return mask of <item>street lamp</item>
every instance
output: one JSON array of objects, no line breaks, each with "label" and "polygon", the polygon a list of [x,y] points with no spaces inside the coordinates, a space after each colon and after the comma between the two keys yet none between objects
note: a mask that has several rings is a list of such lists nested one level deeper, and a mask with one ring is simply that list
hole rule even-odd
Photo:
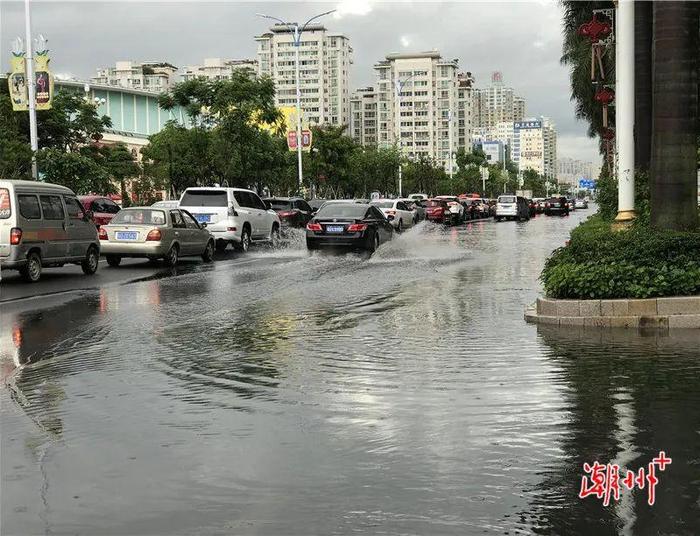
[{"label": "street lamp", "polygon": [[[399,156],[398,179],[398,195],[400,199],[402,196],[402,166],[401,161],[402,147],[401,130],[400,132],[401,95],[403,88],[410,79],[417,75],[417,72],[414,72],[402,81],[398,79],[395,83],[396,98],[397,100],[398,118],[395,120],[397,124],[395,129],[398,135],[399,147]],[[413,132],[415,133],[415,124],[414,122]],[[413,139],[414,148],[415,150],[415,139]]]},{"label": "street lamp", "polygon": [[296,129],[298,169],[298,178],[299,190],[301,191],[303,179],[302,156],[302,144],[301,101],[300,77],[299,60],[299,49],[301,42],[301,36],[304,30],[310,22],[319,18],[335,12],[335,9],[318,14],[308,20],[300,27],[298,23],[290,23],[276,17],[258,13],[256,15],[263,18],[274,20],[287,27],[293,36],[293,41],[295,48],[295,64],[296,98],[297,127]]}]

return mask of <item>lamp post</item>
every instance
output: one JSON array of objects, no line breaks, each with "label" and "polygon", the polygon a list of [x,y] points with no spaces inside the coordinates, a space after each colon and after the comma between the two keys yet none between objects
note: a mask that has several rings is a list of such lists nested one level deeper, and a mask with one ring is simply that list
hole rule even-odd
[{"label": "lamp post", "polygon": [[[401,99],[401,95],[403,88],[407,82],[418,73],[414,72],[404,79],[396,81],[395,86],[397,101],[397,106],[398,112],[396,121],[397,125],[395,130],[398,134],[399,148],[398,185],[398,197],[402,198],[402,163],[401,165],[402,144],[400,128]],[[414,141],[414,148],[415,146],[415,139]],[[413,128],[415,130],[415,124]]]},{"label": "lamp post", "polygon": [[301,106],[300,72],[299,59],[299,50],[301,43],[301,37],[303,32],[309,23],[323,16],[328,15],[336,11],[335,9],[318,14],[308,20],[301,26],[297,23],[290,23],[276,17],[258,13],[257,16],[264,18],[273,20],[287,27],[292,35],[295,49],[295,74],[296,96],[296,109],[297,121],[296,130],[297,148],[298,170],[298,180],[299,190],[301,191],[303,180],[302,153],[302,129]]},{"label": "lamp post", "polygon": [[25,0],[25,18],[26,62],[26,73],[28,93],[28,105],[30,128],[30,142],[32,153],[32,159],[31,163],[32,171],[32,176],[34,180],[38,180],[38,174],[36,158],[36,154],[38,150],[38,140],[37,127],[35,86],[34,61],[32,44],[31,25],[30,4],[29,0]]}]

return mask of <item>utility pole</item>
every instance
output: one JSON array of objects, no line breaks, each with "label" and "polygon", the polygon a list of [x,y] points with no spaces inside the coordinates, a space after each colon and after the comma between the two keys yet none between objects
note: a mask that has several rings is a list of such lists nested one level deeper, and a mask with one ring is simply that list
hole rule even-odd
[{"label": "utility pole", "polygon": [[30,1],[25,0],[25,25],[26,55],[25,59],[28,94],[28,105],[30,128],[30,144],[32,152],[32,176],[34,180],[38,180],[38,174],[36,156],[38,149],[38,141],[36,111],[35,80],[34,67],[34,63],[31,28]]},{"label": "utility pole", "polygon": [[296,98],[296,109],[297,121],[296,128],[298,171],[298,185],[300,193],[303,185],[302,145],[302,122],[301,101],[299,49],[301,45],[301,37],[308,24],[317,19],[324,16],[335,12],[335,9],[317,15],[309,19],[301,26],[297,23],[290,23],[276,17],[258,13],[257,16],[273,20],[287,27],[292,35],[295,49],[295,76]]}]

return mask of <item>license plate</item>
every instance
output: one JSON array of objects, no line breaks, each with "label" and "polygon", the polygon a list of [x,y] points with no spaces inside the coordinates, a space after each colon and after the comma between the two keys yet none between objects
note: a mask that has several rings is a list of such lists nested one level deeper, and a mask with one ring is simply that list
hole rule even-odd
[{"label": "license plate", "polygon": [[136,240],[138,237],[138,233],[136,232],[116,232],[116,236],[117,240]]},{"label": "license plate", "polygon": [[341,226],[335,225],[330,225],[326,227],[326,231],[329,233],[340,233],[344,232],[344,226],[340,225]]},{"label": "license plate", "polygon": [[200,223],[209,223],[211,218],[212,217],[208,214],[195,214],[195,216],[196,220]]}]

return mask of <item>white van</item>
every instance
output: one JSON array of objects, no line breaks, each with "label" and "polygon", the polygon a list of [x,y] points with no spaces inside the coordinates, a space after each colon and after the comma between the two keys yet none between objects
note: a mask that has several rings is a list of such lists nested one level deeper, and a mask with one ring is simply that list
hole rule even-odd
[{"label": "white van", "polygon": [[63,186],[36,181],[0,180],[0,268],[5,269],[17,269],[27,282],[39,281],[43,267],[59,267],[69,263],[79,264],[87,275],[95,274],[98,267],[100,247],[97,231],[90,212],[86,212],[74,192]]},{"label": "white van", "polygon": [[239,251],[247,251],[252,241],[267,241],[277,246],[279,242],[281,224],[277,213],[254,192],[246,189],[219,187],[192,187],[186,189],[179,200],[179,208],[188,211],[200,223],[205,223],[216,240],[216,249],[223,252],[230,243]]}]

